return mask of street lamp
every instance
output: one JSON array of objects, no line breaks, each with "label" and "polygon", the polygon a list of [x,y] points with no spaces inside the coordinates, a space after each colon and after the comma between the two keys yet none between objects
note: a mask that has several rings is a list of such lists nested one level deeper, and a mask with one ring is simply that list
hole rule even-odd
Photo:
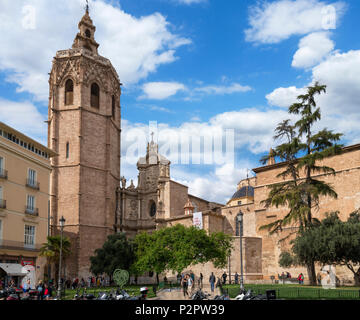
[{"label": "street lamp", "polygon": [[61,268],[62,254],[62,250],[63,234],[63,230],[65,223],[65,218],[62,216],[60,220],[59,219],[60,225],[61,236],[60,241],[61,239],[60,246],[60,253],[59,266],[58,283],[58,287],[57,298],[60,299],[61,299]]},{"label": "street lamp", "polygon": [[237,217],[238,218],[239,228],[240,246],[240,263],[241,267],[240,284],[240,289],[241,293],[244,292],[244,288],[243,273],[243,261],[242,246],[243,228],[243,213],[240,209],[240,211]]}]

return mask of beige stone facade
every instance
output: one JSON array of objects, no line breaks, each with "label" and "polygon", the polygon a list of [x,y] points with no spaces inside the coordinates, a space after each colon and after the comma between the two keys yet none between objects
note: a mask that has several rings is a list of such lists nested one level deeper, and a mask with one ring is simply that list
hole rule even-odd
[{"label": "beige stone facade", "polygon": [[[42,244],[46,242],[49,227],[50,174],[51,170],[50,159],[56,154],[51,150],[14,129],[0,122],[0,264],[24,264],[31,263],[36,267],[36,277],[42,280],[44,276],[44,269],[45,259],[38,256]],[[0,267],[1,278],[4,272]]]},{"label": "beige stone facade", "polygon": [[79,23],[79,32],[76,36],[72,49],[58,51],[53,61],[49,82],[50,88],[48,124],[48,145],[60,155],[51,161],[53,169],[51,177],[51,210],[53,218],[53,233],[58,232],[58,221],[62,215],[66,220],[64,230],[65,235],[71,238],[73,255],[66,262],[66,276],[71,277],[77,276],[84,277],[90,275],[89,268],[90,264],[89,257],[93,255],[94,250],[102,246],[108,235],[116,231],[116,191],[120,183],[120,121],[121,117],[120,102],[121,91],[119,78],[110,61],[97,54],[98,45],[95,40],[94,35],[96,29],[87,11]]}]

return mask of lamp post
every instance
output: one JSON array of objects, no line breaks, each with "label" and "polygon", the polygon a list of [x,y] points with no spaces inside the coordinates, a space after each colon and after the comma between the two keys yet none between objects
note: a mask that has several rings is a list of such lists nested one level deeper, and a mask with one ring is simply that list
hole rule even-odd
[{"label": "lamp post", "polygon": [[57,298],[60,299],[61,299],[61,270],[62,254],[62,250],[63,234],[63,230],[65,223],[65,218],[62,216],[60,220],[59,219],[60,225],[61,236],[60,241],[60,254],[59,265],[58,282],[58,287]]},{"label": "lamp post", "polygon": [[240,291],[243,292],[244,292],[244,288],[243,273],[243,261],[242,246],[243,228],[243,212],[240,210],[238,217],[239,228],[240,244],[240,263],[241,267],[240,282]]}]

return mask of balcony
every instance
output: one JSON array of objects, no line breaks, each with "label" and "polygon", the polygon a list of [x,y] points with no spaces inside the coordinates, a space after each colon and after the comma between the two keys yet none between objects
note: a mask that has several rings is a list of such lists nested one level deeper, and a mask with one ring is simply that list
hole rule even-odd
[{"label": "balcony", "polygon": [[4,168],[0,168],[0,179],[7,179],[8,177],[8,171],[3,169]]},{"label": "balcony", "polygon": [[39,216],[39,209],[37,208],[35,208],[27,206],[25,208],[25,213],[29,215],[35,216]]},{"label": "balcony", "polygon": [[42,244],[26,244],[25,242],[19,241],[14,241],[10,240],[0,239],[0,247],[1,249],[16,250],[36,251],[39,251],[42,246]]},{"label": "balcony", "polygon": [[38,182],[31,179],[27,179],[26,182],[26,186],[33,189],[38,190],[40,189],[40,183],[38,183]]},{"label": "balcony", "polygon": [[6,200],[0,199],[0,209],[6,209]]}]

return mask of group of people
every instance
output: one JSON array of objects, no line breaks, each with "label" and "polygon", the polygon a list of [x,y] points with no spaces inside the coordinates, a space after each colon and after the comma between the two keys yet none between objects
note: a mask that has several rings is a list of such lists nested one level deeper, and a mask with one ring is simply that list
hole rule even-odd
[{"label": "group of people", "polygon": [[70,288],[74,290],[78,288],[82,288],[89,287],[87,288],[96,287],[101,287],[108,286],[110,285],[110,281],[109,277],[97,276],[98,277],[90,276],[86,279],[88,280],[86,282],[84,278],[78,279],[80,278],[73,278],[73,280],[67,279],[65,282],[65,286],[67,289],[71,289]]},{"label": "group of people", "polygon": [[[290,273],[288,272],[282,272],[281,277],[281,279],[285,280],[286,279],[290,279],[292,278]],[[299,284],[304,284],[304,277],[303,273],[300,273],[297,278]]]},{"label": "group of people", "polygon": [[[180,283],[183,289],[183,291],[184,297],[189,296],[187,297],[191,296],[192,293],[194,289],[195,283],[195,276],[193,272],[191,271],[190,273],[186,274],[182,273],[180,277]],[[203,276],[204,275],[200,274],[199,281],[199,286],[202,286],[202,282]],[[190,296],[189,294],[190,291]]]}]

